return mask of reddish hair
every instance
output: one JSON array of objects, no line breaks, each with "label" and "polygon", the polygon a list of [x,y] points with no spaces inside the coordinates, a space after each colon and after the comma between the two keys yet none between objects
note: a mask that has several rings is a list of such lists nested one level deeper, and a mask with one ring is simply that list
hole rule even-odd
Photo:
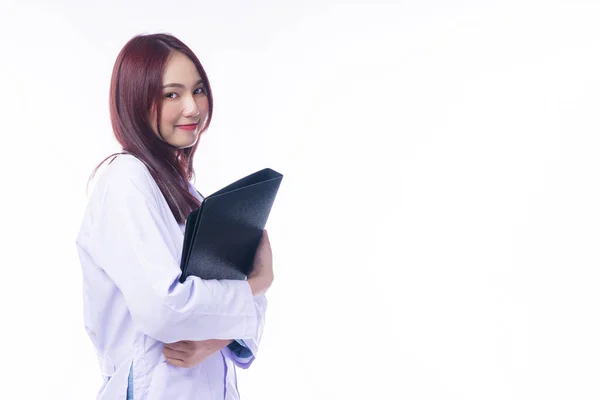
[{"label": "reddish hair", "polygon": [[[200,206],[199,201],[189,192],[187,184],[194,176],[193,159],[199,140],[190,148],[180,149],[160,139],[152,129],[150,118],[152,108],[156,107],[157,128],[161,117],[162,91],[162,79],[167,63],[174,52],[180,52],[189,58],[195,65],[204,83],[209,105],[209,110],[206,122],[200,131],[200,135],[209,127],[213,109],[213,98],[208,78],[201,63],[191,49],[178,39],[168,34],[135,35],[123,48],[116,59],[112,74],[109,101],[112,126],[116,138],[125,152],[134,155],[146,165],[161,191],[178,223],[183,223],[190,211]],[[94,176],[99,167],[110,158],[123,153],[114,153],[103,160],[94,170],[90,178]]]}]

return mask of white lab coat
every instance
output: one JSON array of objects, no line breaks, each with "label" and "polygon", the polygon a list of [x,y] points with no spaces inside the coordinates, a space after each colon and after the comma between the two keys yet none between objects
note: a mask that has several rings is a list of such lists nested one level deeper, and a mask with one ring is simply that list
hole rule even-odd
[{"label": "white lab coat", "polygon": [[[177,223],[164,197],[144,164],[132,155],[122,154],[105,167],[91,194],[76,241],[83,274],[84,318],[86,330],[96,350],[103,378],[97,400],[125,400],[130,366],[133,361],[134,400],[219,399],[238,399],[235,366],[246,368],[254,361],[262,334],[267,303],[265,296],[253,297],[247,281],[220,280],[203,280],[192,276],[179,284],[181,251],[185,225]],[[162,352],[163,344],[184,340],[201,340],[206,339],[242,339],[254,354],[246,364],[227,348],[191,368],[180,368],[167,364]],[[201,199],[190,183],[190,191]]]}]

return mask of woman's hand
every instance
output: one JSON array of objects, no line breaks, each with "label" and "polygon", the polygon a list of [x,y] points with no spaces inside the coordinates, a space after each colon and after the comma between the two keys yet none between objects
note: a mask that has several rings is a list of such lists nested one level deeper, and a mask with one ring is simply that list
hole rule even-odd
[{"label": "woman's hand", "polygon": [[216,353],[233,341],[231,340],[208,339],[210,340],[196,341],[182,341],[169,344],[164,344],[163,353],[168,363],[175,366],[189,368],[199,364],[212,355]]},{"label": "woman's hand", "polygon": [[255,255],[254,259],[252,272],[248,276],[248,283],[249,283],[254,296],[264,294],[270,287],[274,278],[272,260],[272,252],[268,235],[265,229]]}]

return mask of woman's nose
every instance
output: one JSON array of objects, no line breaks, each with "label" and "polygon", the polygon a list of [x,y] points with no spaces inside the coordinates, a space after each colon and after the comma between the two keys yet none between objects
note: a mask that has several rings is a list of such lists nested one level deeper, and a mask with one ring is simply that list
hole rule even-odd
[{"label": "woman's nose", "polygon": [[190,96],[186,97],[185,102],[183,114],[186,117],[193,117],[198,115],[200,111],[198,106],[193,96]]}]

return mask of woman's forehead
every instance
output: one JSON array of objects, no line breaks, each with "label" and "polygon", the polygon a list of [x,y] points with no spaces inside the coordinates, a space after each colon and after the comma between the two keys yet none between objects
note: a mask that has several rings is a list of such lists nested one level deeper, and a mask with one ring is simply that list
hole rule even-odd
[{"label": "woman's forehead", "polygon": [[170,58],[166,66],[163,76],[163,85],[178,84],[191,87],[196,85],[201,78],[198,70],[193,62],[186,56],[176,51]]}]

